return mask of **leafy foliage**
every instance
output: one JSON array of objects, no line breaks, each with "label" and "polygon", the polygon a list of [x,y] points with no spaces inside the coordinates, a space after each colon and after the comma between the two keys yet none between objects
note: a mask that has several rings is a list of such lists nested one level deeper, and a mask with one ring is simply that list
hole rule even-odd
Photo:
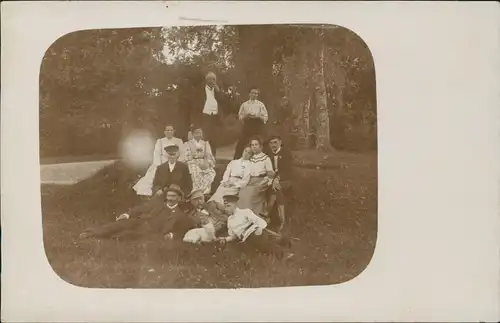
[{"label": "leafy foliage", "polygon": [[[198,58],[198,67],[205,71],[211,69],[224,73],[230,71],[237,76],[231,80],[245,99],[248,87],[258,85],[261,89],[261,98],[270,109],[271,119],[275,118],[273,109],[284,95],[290,97],[294,109],[295,121],[287,127],[294,129],[297,136],[303,136],[306,141],[305,145],[310,147],[309,137],[316,136],[318,125],[314,123],[318,117],[314,95],[316,85],[313,79],[317,69],[315,62],[323,55],[324,77],[329,115],[330,140],[336,148],[362,150],[376,148],[376,110],[374,66],[370,51],[362,39],[350,30],[338,26],[302,25],[237,25],[239,26],[177,27],[167,29],[166,36],[168,46],[174,53],[181,54],[183,60],[193,63]],[[312,121],[304,121],[304,109],[308,110],[305,117]],[[318,38],[317,33],[323,34]],[[319,49],[320,42],[323,49]]]},{"label": "leafy foliage", "polygon": [[[157,109],[156,105],[161,104],[159,97],[152,94],[153,88],[145,81],[161,65],[163,42],[162,29],[140,29],[93,30],[70,33],[60,38],[48,49],[42,61],[40,75],[40,123],[42,154],[57,154],[62,149],[66,154],[100,152],[101,147],[108,148],[105,144],[106,139],[114,142],[120,135],[124,126],[145,123],[153,118]],[[97,142],[89,138],[101,139]],[[78,138],[86,138],[80,142]]]},{"label": "leafy foliage", "polygon": [[[255,85],[261,87],[261,98],[269,108],[271,121],[277,119],[275,109],[283,96],[288,96],[295,115],[286,127],[295,136],[314,137],[314,123],[304,123],[303,114],[305,106],[310,107],[309,118],[314,119],[316,101],[311,101],[313,91],[313,67],[319,53],[312,37],[316,26],[265,25],[198,26],[159,28],[144,28],[78,31],[61,37],[47,51],[42,61],[40,75],[40,128],[42,156],[113,153],[119,141],[130,129],[139,127],[149,129],[159,135],[163,124],[169,122],[178,124],[180,135],[188,131],[181,117],[194,88],[200,85],[206,71],[216,71],[221,88],[232,94],[231,110],[236,112],[241,102],[246,99],[248,88]],[[337,149],[370,149],[376,147],[376,110],[373,61],[365,43],[356,35],[343,27],[324,27],[324,81],[326,89],[331,141]],[[221,133],[221,139],[235,138],[239,127],[230,127],[229,133]],[[234,125],[234,116],[226,121]]]}]

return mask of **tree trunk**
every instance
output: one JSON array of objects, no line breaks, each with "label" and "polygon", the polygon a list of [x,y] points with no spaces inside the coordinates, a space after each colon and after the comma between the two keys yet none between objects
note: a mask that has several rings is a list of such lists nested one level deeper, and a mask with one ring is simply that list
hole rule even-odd
[{"label": "tree trunk", "polygon": [[247,100],[250,87],[255,86],[260,89],[260,93],[259,98],[268,108],[272,106],[274,94],[273,67],[274,62],[272,40],[269,40],[269,31],[272,27],[265,25],[242,25],[237,27],[237,31],[239,43],[238,50],[235,54],[235,61],[237,69],[239,70],[240,82],[238,90],[242,96],[243,100]]},{"label": "tree trunk", "polygon": [[293,122],[293,131],[296,137],[296,148],[301,149],[305,149],[309,148],[310,116],[310,107],[311,99],[307,75],[306,64],[302,58],[301,49],[297,48],[296,52],[291,56],[284,58],[283,79],[285,90],[285,95],[289,97],[289,101],[292,106],[294,119]]},{"label": "tree trunk", "polygon": [[323,34],[323,30],[320,26],[321,29],[317,31],[317,42],[318,46],[317,59],[314,60],[313,66],[313,83],[315,88],[316,118],[316,125],[315,129],[316,139],[316,148],[322,151],[328,151],[332,149],[330,142],[330,127],[327,102],[327,96],[324,73],[324,53]]},{"label": "tree trunk", "polygon": [[299,126],[298,147],[300,149],[308,149],[310,146],[310,117],[311,99],[309,99],[301,105],[302,114]]}]

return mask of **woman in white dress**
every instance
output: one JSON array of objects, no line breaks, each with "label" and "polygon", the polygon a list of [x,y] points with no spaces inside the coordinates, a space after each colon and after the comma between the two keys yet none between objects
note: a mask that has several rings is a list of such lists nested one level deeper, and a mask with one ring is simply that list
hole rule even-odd
[{"label": "woman in white dress", "polygon": [[215,201],[219,203],[223,204],[223,195],[238,195],[241,188],[245,187],[248,183],[250,179],[250,162],[249,160],[252,155],[252,152],[250,146],[246,146],[244,150],[241,158],[233,160],[229,163],[223,175],[222,181],[216,191],[208,201]]},{"label": "woman in white dress", "polygon": [[272,180],[274,173],[271,160],[266,154],[262,152],[263,148],[263,140],[258,136],[251,139],[250,143],[253,155],[250,159],[250,178],[247,185],[241,189],[239,194],[240,198],[238,202],[238,207],[242,209],[247,208],[252,210],[257,215],[261,216],[264,212],[267,200],[266,199],[266,192]]},{"label": "woman in white dress", "polygon": [[212,184],[216,176],[215,167],[215,160],[208,142],[202,139],[203,135],[203,130],[199,127],[195,127],[193,130],[193,138],[184,144],[184,155],[185,161],[189,168],[193,184],[193,191],[198,190],[202,191],[205,194],[210,194]]},{"label": "woman in white dress", "polygon": [[165,130],[164,131],[165,137],[158,139],[155,145],[153,156],[153,162],[148,169],[145,175],[135,184],[133,188],[138,195],[143,196],[152,196],[152,190],[153,182],[155,175],[157,167],[164,163],[168,160],[166,150],[165,152],[165,147],[173,145],[177,145],[180,149],[179,148],[180,154],[179,161],[184,161],[184,155],[183,142],[181,139],[174,137],[175,130],[173,126],[169,124],[165,126]]}]

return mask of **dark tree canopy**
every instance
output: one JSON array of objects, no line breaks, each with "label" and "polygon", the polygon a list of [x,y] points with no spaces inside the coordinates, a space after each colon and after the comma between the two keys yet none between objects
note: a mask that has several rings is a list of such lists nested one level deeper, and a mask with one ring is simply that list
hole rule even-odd
[{"label": "dark tree canopy", "polygon": [[[42,61],[40,75],[40,127],[42,156],[113,153],[121,137],[131,129],[146,128],[160,135],[164,122],[178,122],[188,98],[195,87],[202,83],[206,72],[214,71],[223,90],[230,92],[232,108],[236,113],[241,102],[247,99],[249,87],[257,85],[261,90],[261,99],[269,109],[271,120],[276,117],[274,110],[284,96],[288,97],[294,115],[287,126],[294,135],[307,141],[325,130],[330,134],[329,143],[337,149],[372,149],[376,147],[376,118],[375,75],[372,57],[368,48],[361,38],[345,28],[329,26],[251,25],[232,26],[205,26],[92,30],[74,32],[58,39],[47,51]],[[229,133],[222,133],[220,137],[227,141],[237,136],[238,126],[233,115],[226,120]],[[317,82],[324,84],[328,125],[318,121],[323,112]],[[303,120],[304,112],[309,116],[307,122]]]}]

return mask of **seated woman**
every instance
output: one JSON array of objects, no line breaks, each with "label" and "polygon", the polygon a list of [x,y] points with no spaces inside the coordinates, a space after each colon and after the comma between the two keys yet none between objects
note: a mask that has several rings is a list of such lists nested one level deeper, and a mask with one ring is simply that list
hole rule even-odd
[{"label": "seated woman", "polygon": [[249,145],[244,150],[241,158],[231,161],[228,165],[225,171],[221,182],[219,186],[216,191],[208,201],[215,201],[223,205],[223,195],[235,195],[239,194],[241,188],[245,187],[248,183],[250,179],[250,162],[249,160],[252,155],[252,151]]},{"label": "seated woman", "polygon": [[182,149],[183,143],[181,139],[174,137],[175,128],[169,124],[165,126],[164,133],[165,137],[158,139],[155,146],[153,154],[153,162],[149,168],[144,176],[135,184],[133,188],[137,195],[144,196],[152,196],[153,194],[152,190],[153,182],[157,168],[168,160],[167,154],[164,147],[175,145],[181,148],[180,151],[179,161],[183,162],[184,158],[184,150]]},{"label": "seated woman", "polygon": [[262,152],[263,148],[263,143],[261,137],[254,137],[250,140],[250,144],[253,155],[250,159],[250,178],[248,184],[240,190],[239,196],[238,207],[243,209],[247,208],[252,210],[256,214],[261,215],[264,213],[266,202],[266,192],[272,180],[274,173],[272,163],[269,157]]},{"label": "seated woman", "polygon": [[215,160],[208,142],[202,139],[203,135],[203,130],[199,127],[195,127],[193,133],[193,138],[184,144],[184,155],[185,161],[189,168],[193,184],[193,190],[200,190],[205,194],[210,194],[212,184],[216,176],[215,167]]}]

